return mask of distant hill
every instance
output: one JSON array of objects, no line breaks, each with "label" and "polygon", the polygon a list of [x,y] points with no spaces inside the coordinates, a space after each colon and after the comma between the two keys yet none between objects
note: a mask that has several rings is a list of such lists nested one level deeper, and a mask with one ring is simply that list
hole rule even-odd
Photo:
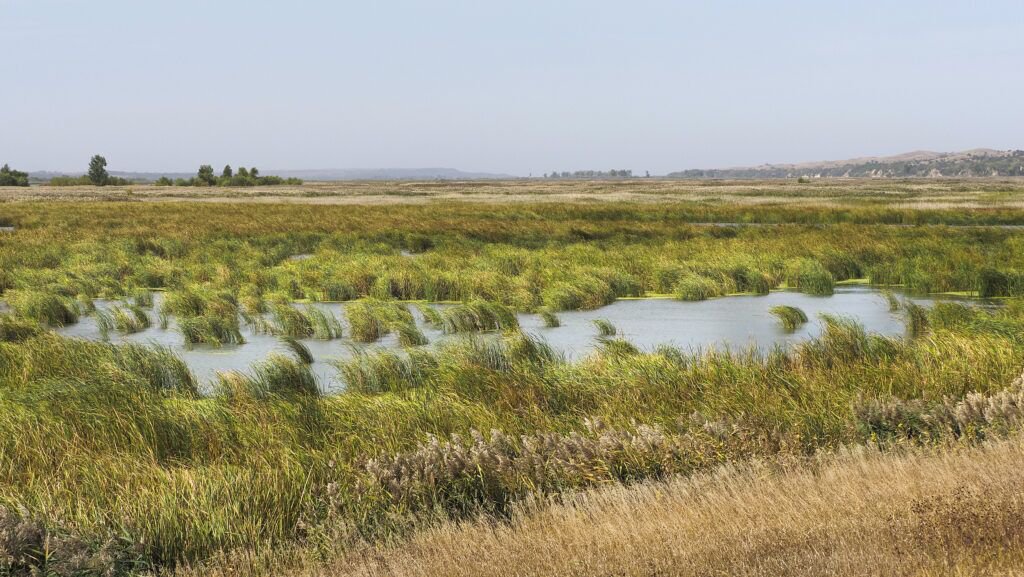
[{"label": "distant hill", "polygon": [[[460,171],[452,168],[382,168],[378,169],[319,169],[297,170],[261,170],[260,173],[265,176],[274,175],[286,178],[293,177],[309,181],[377,180],[471,180],[517,178],[511,175]],[[163,175],[172,179],[193,177],[196,173],[168,172],[141,172],[109,171],[110,175],[136,181],[145,182],[154,181]],[[38,171],[29,173],[33,181],[47,181],[54,176],[81,176],[84,172],[69,172]]]},{"label": "distant hill", "polygon": [[1024,150],[1001,151],[990,149],[974,149],[968,151],[945,153],[926,151],[916,151],[888,157],[868,157],[834,161],[825,161],[794,164],[771,164],[752,167],[742,167],[718,169],[692,169],[667,174],[671,178],[723,178],[727,179],[768,178],[797,178],[801,176],[820,178],[889,178],[912,177],[959,177],[1024,176]]}]

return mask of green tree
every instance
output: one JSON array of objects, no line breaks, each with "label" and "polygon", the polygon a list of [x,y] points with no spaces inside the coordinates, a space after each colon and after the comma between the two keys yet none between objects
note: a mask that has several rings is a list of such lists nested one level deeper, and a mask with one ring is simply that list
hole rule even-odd
[{"label": "green tree", "polygon": [[255,167],[251,168],[249,172],[251,177],[255,179],[259,177],[259,173],[258,168]]},{"label": "green tree", "polygon": [[93,156],[89,163],[88,178],[91,183],[96,186],[105,186],[109,180],[109,175],[106,169],[107,161],[103,156],[97,154]]},{"label": "green tree", "polygon": [[216,184],[216,178],[214,174],[214,171],[211,165],[201,165],[197,173],[196,184],[200,186],[212,186]]},{"label": "green tree", "polygon": [[230,165],[225,165],[222,172],[222,177],[230,179],[233,175],[233,173],[232,169]]},{"label": "green tree", "polygon": [[6,163],[0,169],[0,186],[29,186],[28,177],[27,173],[11,169]]}]

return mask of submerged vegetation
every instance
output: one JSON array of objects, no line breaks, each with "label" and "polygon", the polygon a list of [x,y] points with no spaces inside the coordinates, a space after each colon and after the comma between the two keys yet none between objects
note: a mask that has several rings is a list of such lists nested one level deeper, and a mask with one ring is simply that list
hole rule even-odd
[{"label": "submerged vegetation", "polygon": [[[678,479],[748,462],[803,463],[850,446],[927,451],[1015,436],[1023,420],[1024,284],[1015,280],[1024,267],[1023,232],[1007,228],[955,228],[946,224],[1024,222],[1014,210],[903,210],[869,204],[840,210],[688,203],[648,206],[628,203],[392,206],[388,207],[156,203],[0,203],[0,220],[18,228],[0,241],[0,326],[0,564],[7,573],[68,575],[182,571],[258,571],[261,555],[270,555],[264,574],[282,574],[271,552],[319,560],[401,539],[437,524],[470,521],[501,527],[528,503],[554,502],[576,491]],[[841,281],[901,286],[906,293],[959,292],[1005,298],[999,308],[903,305],[909,323],[906,339],[868,334],[851,319],[823,316],[821,335],[786,349],[639,350],[607,323],[595,323],[601,342],[592,354],[575,363],[517,326],[516,312],[541,312],[546,326],[558,326],[558,311],[596,308],[622,297],[657,295],[695,301],[737,293],[760,295],[783,288],[827,296]],[[241,344],[241,322],[280,337],[281,351],[244,372],[223,374],[203,393],[181,360],[167,349],[64,339],[48,329],[92,315],[110,331],[131,332],[152,321],[179,331],[188,344]],[[301,338],[337,339],[343,329],[354,342],[371,343],[393,334],[401,351],[357,345],[351,358],[333,363],[348,386],[338,394],[322,394]],[[431,329],[457,335],[430,348],[414,321],[417,310]],[[802,310],[774,310],[787,329],[807,320]],[[347,301],[343,320],[326,313],[316,301]],[[701,226],[714,221],[784,223],[776,227]]]}]

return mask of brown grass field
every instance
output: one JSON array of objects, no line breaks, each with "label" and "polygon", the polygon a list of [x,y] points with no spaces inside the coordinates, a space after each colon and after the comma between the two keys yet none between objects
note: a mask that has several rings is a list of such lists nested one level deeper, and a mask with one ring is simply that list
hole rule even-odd
[{"label": "brown grass field", "polygon": [[[568,497],[557,503],[531,503],[520,508],[507,526],[487,521],[445,525],[421,532],[409,541],[387,549],[374,549],[351,554],[328,565],[297,561],[295,567],[281,572],[294,577],[337,575],[423,577],[475,576],[695,576],[728,575],[763,576],[832,575],[836,576],[1019,575],[1023,560],[1020,546],[1024,535],[1024,444],[1016,438],[977,448],[934,449],[887,453],[861,448],[807,462],[755,463],[725,467],[707,475],[630,487],[616,486]],[[208,567],[202,574],[218,574]]]},{"label": "brown grass field", "polygon": [[152,185],[113,186],[100,188],[88,186],[60,187],[0,188],[0,202],[35,200],[106,201],[195,201],[218,202],[243,200],[268,203],[351,204],[418,204],[433,201],[518,202],[583,202],[606,201],[668,202],[679,201],[757,205],[764,204],[785,204],[801,206],[840,206],[884,204],[894,208],[1003,207],[1024,208],[1024,179],[914,179],[902,180],[880,179],[831,179],[802,184],[792,180],[737,181],[652,179],[623,180],[555,180],[529,179],[497,181],[367,181],[312,182],[297,186],[238,188],[159,187]]}]

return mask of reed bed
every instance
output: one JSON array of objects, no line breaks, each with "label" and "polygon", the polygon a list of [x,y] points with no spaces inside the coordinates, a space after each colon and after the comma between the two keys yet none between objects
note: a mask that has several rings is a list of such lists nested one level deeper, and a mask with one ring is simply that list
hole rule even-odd
[{"label": "reed bed", "polygon": [[[955,228],[952,224],[1024,223],[1016,209],[903,210],[878,197],[840,209],[685,202],[652,206],[627,203],[478,205],[454,203],[395,207],[147,203],[3,203],[0,215],[19,229],[0,243],[0,291],[12,314],[0,316],[0,560],[9,574],[150,574],[223,560],[223,571],[246,572],[257,552],[285,552],[321,561],[361,546],[396,543],[424,528],[452,522],[506,523],[531,500],[557,499],[581,490],[678,481],[730,463],[796,458],[866,443],[887,451],[992,442],[1020,429],[1021,384],[1014,382],[1024,365],[1024,306],[1012,299],[997,311],[947,306],[908,311],[914,327],[903,340],[870,335],[849,319],[824,317],[822,335],[791,349],[682,351],[667,346],[644,352],[622,338],[605,338],[591,356],[570,364],[542,340],[516,330],[515,312],[593,309],[620,298],[658,293],[694,300],[740,292],[760,294],[783,286],[825,296],[842,280],[901,286],[911,293],[958,291],[1001,297],[1024,296],[1014,274],[1024,266],[1017,229]],[[255,323],[267,313],[291,339],[340,334],[335,325],[293,301],[345,300],[347,331],[355,341],[374,342],[391,332],[410,349],[394,352],[364,351],[337,365],[348,389],[324,396],[299,350],[270,358],[247,372],[224,374],[205,396],[180,359],[164,349],[63,339],[45,327],[72,324],[97,297],[148,307],[134,296],[140,287],[163,290],[159,324],[175,323],[187,343],[241,343],[240,318]],[[461,336],[434,349],[422,348],[407,300],[460,302],[442,309],[419,307],[429,325]],[[698,226],[714,221],[771,223],[779,226]],[[273,561],[264,573],[281,574]]]},{"label": "reed bed", "polygon": [[[323,396],[304,362],[275,356],[246,374],[223,374],[212,396],[200,397],[193,378],[173,355],[144,347],[83,342],[43,332],[18,343],[0,343],[0,440],[0,507],[13,526],[40,527],[54,547],[43,560],[26,543],[9,552],[24,571],[94,564],[114,572],[203,562],[228,552],[267,547],[340,547],[345,543],[394,539],[438,520],[509,515],[523,500],[612,483],[632,483],[698,473],[728,461],[807,453],[866,441],[886,445],[981,441],[1011,434],[1019,425],[1016,377],[1024,363],[1024,344],[1019,337],[1024,307],[1009,306],[1000,311],[931,309],[931,330],[912,341],[871,336],[847,319],[826,319],[823,335],[789,351],[708,351],[697,355],[665,347],[647,353],[613,338],[583,362],[568,363],[540,339],[517,332],[459,338],[434,350],[366,352],[338,365],[349,388],[338,395]],[[907,422],[930,423],[910,429]]]}]

